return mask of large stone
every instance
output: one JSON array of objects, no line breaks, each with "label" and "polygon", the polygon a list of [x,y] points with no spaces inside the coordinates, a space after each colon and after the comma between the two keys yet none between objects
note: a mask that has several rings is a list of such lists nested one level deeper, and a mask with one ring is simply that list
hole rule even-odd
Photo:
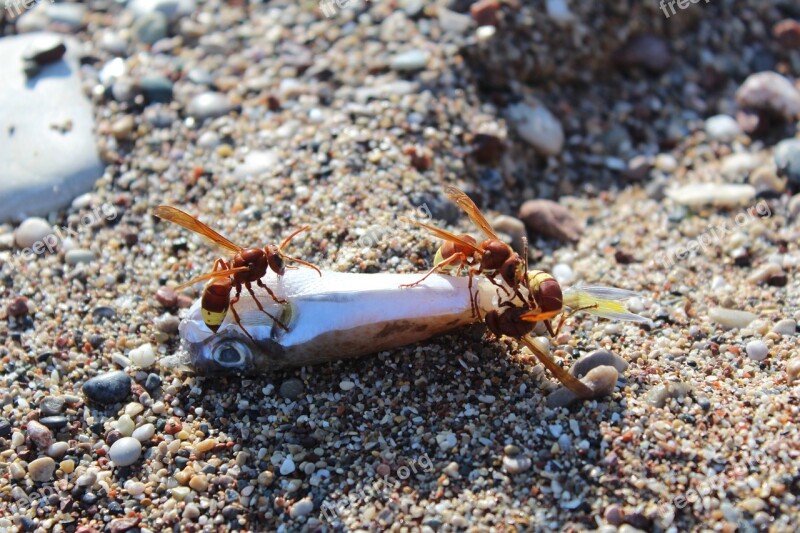
[{"label": "large stone", "polygon": [[32,33],[0,39],[0,79],[4,88],[0,94],[0,222],[23,219],[33,215],[42,215],[69,205],[75,197],[88,191],[103,172],[103,166],[98,156],[93,132],[94,122],[90,103],[84,94],[79,77],[78,52],[79,42],[62,35],[67,51],[63,59],[42,67],[41,72],[28,80],[23,70],[23,57],[31,50],[53,40],[53,33]]}]

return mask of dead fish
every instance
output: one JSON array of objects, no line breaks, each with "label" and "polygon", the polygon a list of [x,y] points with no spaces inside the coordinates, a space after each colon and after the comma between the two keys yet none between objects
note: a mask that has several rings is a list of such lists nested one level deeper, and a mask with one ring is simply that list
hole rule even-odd
[{"label": "dead fish", "polygon": [[[366,355],[422,341],[437,335],[482,320],[472,314],[467,277],[432,275],[423,283],[406,289],[400,286],[419,280],[419,274],[399,274],[385,273],[365,274],[324,271],[322,276],[304,269],[288,270],[280,279],[269,275],[264,281],[285,304],[278,304],[262,289],[255,292],[264,308],[287,326],[287,330],[277,327],[269,317],[259,310],[250,298],[243,299],[236,305],[242,324],[253,337],[252,342],[228,314],[215,335],[203,322],[199,300],[191,307],[179,326],[182,347],[178,354],[161,360],[167,366],[200,374],[240,373],[257,374],[280,368],[301,366]],[[474,283],[482,316],[493,304],[497,288],[478,275]]]}]

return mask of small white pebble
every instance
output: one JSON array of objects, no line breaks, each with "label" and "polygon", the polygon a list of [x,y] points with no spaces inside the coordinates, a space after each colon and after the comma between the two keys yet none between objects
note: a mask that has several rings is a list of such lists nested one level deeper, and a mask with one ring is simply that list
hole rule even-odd
[{"label": "small white pebble", "polygon": [[129,358],[132,362],[132,363],[141,368],[146,369],[150,367],[154,364],[156,359],[155,352],[152,345],[150,343],[146,343],[132,350],[129,354]]},{"label": "small white pebble", "polygon": [[145,442],[151,439],[155,433],[155,427],[152,423],[148,423],[141,426],[133,431],[132,437],[140,441],[141,442]]},{"label": "small white pebble", "polygon": [[291,518],[295,518],[304,516],[308,514],[313,510],[314,506],[313,502],[309,496],[300,500],[293,504],[291,508],[289,513]]},{"label": "small white pebble", "polygon": [[137,439],[130,437],[123,437],[116,441],[110,448],[108,454],[110,459],[115,465],[120,467],[132,465],[140,458],[142,448],[141,444]]},{"label": "small white pebble", "polygon": [[755,340],[747,343],[746,347],[746,351],[751,360],[757,361],[761,361],[765,359],[769,353],[769,349],[763,341],[759,340]]},{"label": "small white pebble", "polygon": [[351,381],[347,380],[344,380],[340,382],[340,386],[341,390],[346,391],[344,392],[349,391],[353,389],[355,387],[355,383]]},{"label": "small white pebble", "polygon": [[280,470],[281,475],[288,475],[294,472],[296,467],[291,455],[288,455],[284,460],[281,465]]}]

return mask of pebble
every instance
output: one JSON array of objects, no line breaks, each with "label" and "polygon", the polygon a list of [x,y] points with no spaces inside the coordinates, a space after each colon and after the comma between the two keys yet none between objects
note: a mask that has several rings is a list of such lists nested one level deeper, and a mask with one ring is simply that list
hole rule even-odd
[{"label": "pebble", "polygon": [[758,195],[771,194],[778,196],[786,189],[786,182],[779,177],[771,165],[766,165],[753,171],[749,178],[749,182],[755,189]]},{"label": "pebble", "polygon": [[156,362],[156,355],[153,346],[149,343],[146,343],[130,351],[128,356],[132,363],[142,369],[148,369]]},{"label": "pebble", "polygon": [[19,317],[26,316],[30,313],[29,300],[24,297],[17,297],[9,304],[7,309],[7,313],[9,317]]},{"label": "pebble", "polygon": [[215,92],[203,92],[192,99],[187,108],[188,113],[198,119],[206,119],[219,117],[228,114],[233,108],[229,100],[225,95]]},{"label": "pebble", "polygon": [[746,347],[746,351],[750,359],[757,361],[763,361],[769,354],[769,350],[767,346],[763,341],[759,340],[754,340],[747,343]]},{"label": "pebble", "polygon": [[792,383],[797,380],[800,376],[800,357],[796,357],[786,362],[786,371],[789,383]]},{"label": "pebble", "polygon": [[111,126],[111,134],[119,141],[130,139],[132,133],[135,127],[135,121],[133,115],[125,115],[114,121]]},{"label": "pebble", "polygon": [[355,383],[351,381],[347,380],[342,380],[339,385],[341,390],[346,392],[351,390],[355,387]]},{"label": "pebble", "polygon": [[131,391],[131,379],[124,371],[112,371],[94,377],[89,380],[83,385],[82,390],[88,399],[102,405],[110,405],[124,401],[129,395]]},{"label": "pebble", "polygon": [[727,115],[720,114],[708,118],[705,122],[705,130],[710,140],[722,142],[728,142],[732,141],[744,133],[734,117]]},{"label": "pebble", "polygon": [[727,180],[731,181],[747,177],[750,173],[761,165],[762,159],[756,155],[744,152],[737,152],[724,157],[721,162],[720,167],[720,172]]},{"label": "pebble", "polygon": [[574,242],[579,240],[582,232],[581,225],[568,209],[550,200],[540,199],[536,200],[529,200],[522,204],[518,217],[525,223],[532,237],[538,237],[563,241],[570,241]]},{"label": "pebble", "polygon": [[39,422],[46,427],[52,430],[57,430],[64,427],[68,424],[68,420],[66,417],[59,415],[50,416],[41,418]]},{"label": "pebble", "polygon": [[173,499],[177,501],[183,501],[190,494],[191,490],[190,487],[178,486],[171,489]]},{"label": "pebble", "polygon": [[167,308],[174,308],[177,304],[178,298],[178,294],[173,288],[165,286],[161,286],[156,292],[155,297],[158,302],[163,306]]},{"label": "pebble", "polygon": [[711,320],[724,327],[734,329],[747,327],[751,322],[757,318],[757,315],[749,312],[724,308],[715,307],[709,309],[708,315]]},{"label": "pebble", "polygon": [[53,227],[44,219],[37,217],[32,217],[23,221],[14,233],[16,245],[21,249],[32,248],[37,241],[42,241],[47,236],[53,233]]},{"label": "pebble", "polygon": [[114,423],[114,427],[118,430],[125,436],[131,436],[135,428],[135,424],[130,416],[126,414],[122,414]]},{"label": "pebble", "polygon": [[774,160],[779,175],[787,177],[789,181],[795,188],[800,186],[800,139],[793,138],[783,140],[776,145],[774,152]]},{"label": "pebble", "polygon": [[306,497],[294,503],[290,508],[289,513],[291,518],[297,518],[305,516],[312,512],[314,508],[313,500],[309,497]]},{"label": "pebble", "polygon": [[61,413],[65,406],[65,400],[59,396],[48,396],[42,400],[39,406],[42,415],[46,416],[57,415]]},{"label": "pebble", "polygon": [[789,336],[797,334],[797,322],[793,319],[784,319],[777,322],[773,328],[772,327],[772,332],[781,335]]},{"label": "pebble", "polygon": [[55,471],[56,463],[51,457],[42,457],[31,461],[28,465],[28,472],[30,475],[32,480],[36,482],[45,482],[51,480]]},{"label": "pebble", "polygon": [[[0,93],[0,109],[4,110],[3,140],[0,144],[0,222],[25,219],[30,216],[41,216],[68,206],[76,196],[88,192],[102,175],[105,167],[99,159],[94,135],[95,125],[92,106],[85,94],[78,58],[83,47],[79,41],[67,35],[44,31],[7,36],[0,40],[0,77],[3,81],[3,89]],[[55,40],[61,40],[68,50],[62,61],[49,66],[33,80],[28,80],[20,66],[27,51],[50,47]],[[45,7],[48,13],[70,10],[77,5],[49,4]],[[8,130],[10,125],[17,125],[12,136]],[[34,13],[29,13],[20,20],[28,19]],[[31,240],[23,237],[22,242]],[[86,6],[76,6],[85,10]]]},{"label": "pebble", "polygon": [[654,34],[645,33],[632,35],[614,54],[613,58],[615,63],[623,69],[642,68],[650,72],[658,74],[667,70],[671,62],[671,55],[667,41],[663,38]]},{"label": "pebble", "polygon": [[572,268],[568,265],[561,263],[554,265],[552,271],[552,275],[559,283],[563,285],[567,285],[571,284],[574,279],[574,272]]},{"label": "pebble", "polygon": [[130,496],[135,497],[142,495],[146,489],[146,485],[142,482],[131,480],[127,480],[124,485],[125,490],[127,491]]},{"label": "pebble", "polygon": [[759,268],[747,277],[747,282],[754,285],[767,282],[772,278],[785,275],[785,273],[779,264],[769,263]]},{"label": "pebble", "polygon": [[77,248],[67,251],[65,255],[65,261],[68,265],[73,266],[80,264],[90,263],[96,259],[94,252],[90,250]]},{"label": "pebble", "polygon": [[620,374],[628,369],[629,365],[627,361],[621,357],[607,350],[600,349],[594,351],[587,355],[577,360],[569,370],[570,373],[580,379],[586,375],[594,368],[601,366],[609,366],[614,367]]},{"label": "pebble", "polygon": [[168,103],[172,101],[173,97],[173,82],[164,76],[156,75],[149,75],[141,78],[139,85],[143,95],[147,104],[160,103]]},{"label": "pebble", "polygon": [[43,450],[47,450],[54,440],[50,429],[39,422],[31,419],[27,424],[26,428],[28,436],[38,449]]},{"label": "pebble", "polygon": [[540,154],[546,156],[558,155],[562,151],[565,138],[561,122],[542,104],[538,102],[534,104],[519,103],[508,106],[506,113],[508,119],[514,126],[518,134]]},{"label": "pebble", "polygon": [[67,442],[59,441],[50,445],[46,451],[46,454],[50,457],[56,460],[63,458],[66,454],[69,449],[69,445]]},{"label": "pebble", "polygon": [[682,382],[668,381],[668,382],[660,384],[652,388],[646,395],[644,399],[648,403],[658,408],[664,407],[669,399],[674,398],[681,398],[687,395],[693,390],[690,384]]},{"label": "pebble", "polygon": [[209,484],[207,476],[201,474],[192,476],[189,482],[189,487],[193,490],[197,492],[205,492],[208,488]]},{"label": "pebble", "polygon": [[787,78],[775,72],[767,71],[750,75],[737,90],[735,96],[737,104],[742,108],[749,108],[769,111],[777,114],[787,122],[792,121],[800,112],[800,93]]},{"label": "pebble", "polygon": [[139,458],[141,454],[142,448],[140,441],[132,437],[122,437],[111,445],[108,454],[111,461],[117,466],[123,467],[134,464]]},{"label": "pebble", "polygon": [[170,334],[178,333],[180,324],[180,318],[170,313],[166,313],[154,319],[154,324],[158,330],[163,333]]},{"label": "pebble", "polygon": [[566,0],[546,0],[545,7],[547,14],[553,21],[562,26],[567,26],[575,22],[576,18],[574,14],[570,10]]},{"label": "pebble", "polygon": [[796,49],[800,48],[800,22],[793,19],[784,19],[776,24],[773,28],[773,35],[783,48],[790,49]]},{"label": "pebble", "polygon": [[514,475],[527,471],[532,466],[532,462],[530,458],[521,454],[512,457],[506,456],[503,457],[503,467],[509,474]]},{"label": "pebble", "polygon": [[800,193],[793,196],[790,200],[788,206],[789,218],[795,222],[800,221]]},{"label": "pebble", "polygon": [[478,0],[470,5],[470,14],[474,21],[480,26],[493,26],[497,24],[497,13],[500,8],[500,4],[498,0]]},{"label": "pebble", "polygon": [[283,461],[280,467],[280,474],[285,476],[290,474],[294,472],[296,468],[293,459],[291,455],[288,455]]},{"label": "pebble", "polygon": [[4,418],[0,418],[0,438],[8,438],[12,435],[12,430],[10,422]]},{"label": "pebble", "polygon": [[[592,398],[598,398],[610,394],[615,388],[619,375],[616,369],[611,366],[600,366],[590,370],[580,381],[585,384],[593,391]],[[580,398],[567,388],[563,386],[547,395],[546,404],[549,408],[555,408],[566,407],[580,400]]]},{"label": "pebble", "polygon": [[720,207],[734,207],[746,204],[754,199],[757,193],[753,186],[744,184],[726,184],[704,183],[702,184],[693,184],[665,190],[665,195],[679,204],[694,207],[699,207],[705,205],[712,205]]},{"label": "pebble", "polygon": [[151,45],[166,37],[168,33],[168,18],[162,13],[155,12],[144,15],[134,22],[132,29],[132,34],[138,42]]},{"label": "pebble", "polygon": [[506,215],[499,215],[492,220],[491,224],[495,231],[501,233],[508,235],[511,239],[510,243],[512,247],[520,253],[523,251],[523,239],[527,237],[525,225],[522,221],[517,218]]},{"label": "pebble", "polygon": [[436,440],[440,449],[444,451],[450,450],[457,445],[457,439],[455,434],[451,432],[442,432],[436,435]]},{"label": "pebble", "polygon": [[390,62],[390,66],[393,70],[400,71],[411,71],[423,69],[427,64],[430,57],[430,52],[423,50],[411,50],[395,55]]},{"label": "pebble", "polygon": [[134,430],[131,436],[139,441],[143,443],[148,441],[154,436],[155,432],[155,427],[152,423],[148,423],[139,427]]},{"label": "pebble", "polygon": [[208,438],[198,443],[195,447],[195,453],[199,455],[199,454],[203,454],[210,451],[214,449],[214,448],[218,443],[217,439],[212,438]]},{"label": "pebble", "polygon": [[282,383],[278,392],[280,397],[291,400],[295,400],[301,396],[304,392],[304,385],[301,379],[291,378]]},{"label": "pebble", "polygon": [[145,381],[145,388],[151,393],[156,390],[161,386],[162,382],[161,378],[158,374],[150,373],[147,377]]}]

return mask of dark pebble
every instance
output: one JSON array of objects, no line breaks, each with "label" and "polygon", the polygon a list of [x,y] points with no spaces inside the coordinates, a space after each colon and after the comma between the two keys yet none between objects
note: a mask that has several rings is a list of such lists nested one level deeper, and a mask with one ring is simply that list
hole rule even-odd
[{"label": "dark pebble", "polygon": [[110,429],[112,430],[107,431],[105,435],[104,440],[109,447],[124,436],[119,430],[115,429]]},{"label": "dark pebble", "polygon": [[773,28],[773,34],[781,46],[788,49],[795,48],[800,48],[800,22],[792,19],[784,19],[776,24]]},{"label": "dark pebble", "polygon": [[83,495],[80,500],[84,504],[88,506],[88,505],[92,505],[97,502],[98,499],[97,496],[90,492],[88,492]]},{"label": "dark pebble", "polygon": [[145,389],[151,392],[157,389],[161,386],[162,381],[159,375],[154,373],[150,373],[147,377],[145,383]]},{"label": "dark pebble", "polygon": [[503,141],[497,136],[485,134],[476,134],[472,143],[472,155],[479,163],[490,164],[496,162],[502,154],[505,148]]},{"label": "dark pebble", "polygon": [[8,316],[13,317],[18,317],[27,315],[29,311],[27,303],[27,298],[23,297],[16,297],[12,302],[7,308],[7,312]]},{"label": "dark pebble", "polygon": [[93,335],[89,337],[89,342],[91,346],[95,349],[99,348],[104,344],[105,340],[104,336],[98,335]]},{"label": "dark pebble", "polygon": [[49,416],[40,419],[39,422],[46,427],[52,430],[57,430],[64,427],[68,424],[68,420],[66,417],[59,415]]},{"label": "dark pebble", "polygon": [[181,469],[185,468],[188,464],[189,460],[189,458],[179,456],[175,457],[175,466]]},{"label": "dark pebble", "polygon": [[140,84],[141,89],[147,103],[169,103],[173,97],[173,84],[168,78],[161,76],[146,76],[141,79]]},{"label": "dark pebble", "polygon": [[116,311],[112,308],[108,306],[100,306],[95,308],[92,312],[93,318],[94,316],[95,323],[99,323],[106,319],[113,319],[116,315]]},{"label": "dark pebble", "polygon": [[47,416],[59,415],[63,411],[65,404],[65,402],[63,398],[55,396],[56,397],[47,397],[42,400],[39,407],[42,415]]},{"label": "dark pebble", "polygon": [[304,386],[302,381],[296,378],[291,378],[282,383],[279,389],[279,396],[286,399],[295,400],[303,394],[304,390]]},{"label": "dark pebble", "polygon": [[102,405],[110,405],[124,401],[130,395],[131,389],[131,380],[129,376],[122,371],[112,371],[92,378],[85,383],[82,389],[87,398],[92,401]]},{"label": "dark pebble", "polygon": [[11,430],[11,426],[10,422],[6,419],[0,417],[0,438],[6,438],[10,437],[12,432]]},{"label": "dark pebble", "polygon": [[654,74],[662,73],[668,69],[671,61],[671,55],[667,41],[661,37],[653,34],[638,34],[630,37],[615,53],[613,57],[614,62],[623,69],[642,68]]}]

